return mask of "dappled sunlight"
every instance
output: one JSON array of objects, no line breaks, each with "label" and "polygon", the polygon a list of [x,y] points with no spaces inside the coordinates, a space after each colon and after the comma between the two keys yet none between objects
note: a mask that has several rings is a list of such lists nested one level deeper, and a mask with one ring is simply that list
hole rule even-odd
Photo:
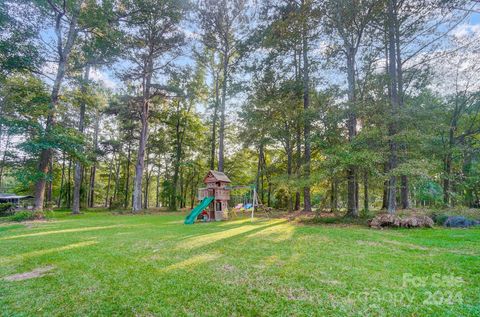
[{"label": "dappled sunlight", "polygon": [[177,245],[177,249],[192,249],[200,247],[217,242],[218,241],[239,235],[256,229],[261,229],[267,226],[272,225],[278,223],[278,221],[270,221],[261,224],[263,225],[246,225],[218,232],[203,235],[199,236],[195,236],[184,240]]},{"label": "dappled sunlight", "polygon": [[275,226],[271,226],[264,229],[258,232],[255,232],[246,236],[246,238],[267,238],[271,241],[276,242],[280,242],[291,239],[295,230],[294,226],[288,223],[282,223]]},{"label": "dappled sunlight", "polygon": [[223,222],[217,225],[220,227],[235,225],[247,223],[247,222],[250,223],[252,222],[252,220],[249,216],[248,218],[239,219]]},{"label": "dappled sunlight", "polygon": [[222,255],[218,254],[202,254],[200,255],[194,256],[183,261],[173,264],[161,269],[161,271],[166,272],[173,271],[171,270],[183,269],[201,264],[212,261],[219,258]]},{"label": "dappled sunlight", "polygon": [[274,267],[284,266],[286,262],[278,257],[277,255],[270,255],[260,260],[258,264],[254,264],[253,267],[258,270],[262,270],[267,268],[269,267],[276,266]]},{"label": "dappled sunlight", "polygon": [[425,251],[430,249],[430,248],[415,244],[404,242],[397,241],[391,240],[383,240],[382,242],[394,245],[395,246],[408,247],[406,248],[412,249]]},{"label": "dappled sunlight", "polygon": [[184,220],[180,220],[176,221],[172,221],[166,222],[163,224],[168,225],[179,225],[184,223]]},{"label": "dappled sunlight", "polygon": [[4,237],[0,238],[0,240],[7,240],[26,237],[41,236],[53,234],[79,232],[98,230],[114,228],[121,227],[125,226],[123,225],[112,225],[110,226],[106,226],[88,227],[69,229],[58,230],[33,233],[17,235],[13,236]]},{"label": "dappled sunlight", "polygon": [[64,251],[77,248],[89,246],[99,243],[94,240],[89,240],[91,241],[86,241],[67,245],[65,246],[54,248],[34,251],[21,254],[7,257],[0,257],[0,264],[4,264],[21,260],[29,259],[30,258],[52,253]]}]

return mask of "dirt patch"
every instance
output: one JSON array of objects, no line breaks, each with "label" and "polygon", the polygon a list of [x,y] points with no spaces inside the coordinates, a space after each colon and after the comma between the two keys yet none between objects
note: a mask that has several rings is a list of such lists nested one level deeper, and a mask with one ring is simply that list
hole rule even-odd
[{"label": "dirt patch", "polygon": [[3,280],[8,281],[19,281],[24,280],[41,277],[46,275],[51,271],[55,269],[55,267],[53,266],[47,266],[45,267],[37,268],[29,272],[28,272],[17,274],[12,275],[4,277]]},{"label": "dirt patch", "polygon": [[410,249],[426,251],[427,250],[431,250],[427,247],[426,247],[419,245],[408,243],[391,240],[385,240],[381,241],[383,242],[395,245],[397,246],[406,247]]},{"label": "dirt patch", "polygon": [[378,247],[382,246],[382,244],[378,242],[372,241],[356,240],[357,244],[362,245],[370,246],[374,247]]},{"label": "dirt patch", "polygon": [[232,272],[236,270],[236,267],[232,265],[228,264],[224,264],[223,266],[222,264],[222,270],[226,272]]}]

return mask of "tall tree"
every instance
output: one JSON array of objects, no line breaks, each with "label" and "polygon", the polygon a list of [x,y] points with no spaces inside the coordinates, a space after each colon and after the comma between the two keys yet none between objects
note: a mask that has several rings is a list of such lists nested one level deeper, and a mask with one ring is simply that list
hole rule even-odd
[{"label": "tall tree", "polygon": [[[235,63],[235,59],[239,57],[240,51],[241,40],[238,35],[245,21],[245,0],[236,0],[232,1],[222,0],[204,0],[200,2],[199,11],[199,17],[204,45],[218,53],[221,60],[222,79],[221,80],[220,116],[218,158],[218,171],[224,171],[225,151],[225,128],[226,104],[228,96],[228,91],[232,68]],[[218,85],[219,81],[217,72],[214,85]],[[215,91],[218,92],[218,86]]]},{"label": "tall tree", "polygon": [[49,164],[52,159],[53,147],[49,144],[48,139],[51,135],[54,129],[56,119],[55,116],[59,101],[60,90],[64,80],[71,52],[76,41],[80,30],[79,25],[79,19],[82,9],[83,0],[61,1],[49,0],[45,6],[41,3],[42,9],[47,10],[47,16],[54,18],[54,26],[56,38],[56,72],[51,91],[51,102],[49,108],[49,113],[46,119],[45,126],[45,133],[47,141],[40,154],[38,165],[39,178],[36,182],[35,189],[34,208],[37,210],[43,210],[46,180]]},{"label": "tall tree", "polygon": [[[395,28],[397,1],[395,0],[388,0],[387,11],[387,23],[388,63],[389,97],[390,95],[390,117],[388,131],[389,129],[389,145],[390,149],[389,158],[389,166],[390,170],[394,170],[397,166],[398,162],[398,145],[395,138],[397,133],[398,128],[397,123],[399,111],[399,102],[397,80],[397,64]],[[388,191],[388,204],[387,209],[389,213],[395,213],[396,209],[396,176],[392,174],[389,178]]]},{"label": "tall tree", "polygon": [[[121,38],[118,26],[118,19],[115,14],[114,7],[111,6],[110,2],[102,2],[100,7],[90,8],[98,10],[94,17],[91,17],[90,26],[95,31],[86,33],[80,34],[74,55],[76,68],[83,69],[83,78],[79,79],[80,91],[84,96],[81,100],[80,105],[78,128],[79,133],[83,136],[85,128],[85,118],[87,107],[88,94],[93,93],[89,87],[93,84],[90,79],[90,74],[92,69],[97,68],[111,64],[119,53],[119,47],[118,42]],[[81,160],[75,163],[73,200],[72,211],[75,215],[80,212],[80,192],[82,181],[82,174],[83,166]],[[95,173],[92,173],[91,178],[95,179]],[[88,202],[89,208],[93,204]]]},{"label": "tall tree", "polygon": [[124,80],[137,82],[139,86],[138,110],[140,114],[141,128],[135,170],[133,196],[133,213],[142,210],[142,187],[145,159],[145,151],[148,139],[148,124],[150,112],[150,105],[152,98],[159,95],[157,85],[152,82],[159,73],[165,71],[167,67],[179,53],[178,49],[183,44],[183,34],[179,24],[184,17],[186,7],[184,1],[166,0],[161,2],[150,0],[143,0],[139,1],[124,1],[128,16],[126,25],[129,29],[127,33],[128,41],[128,52],[126,58],[132,66],[123,76]]},{"label": "tall tree", "polygon": [[[351,144],[357,134],[357,77],[358,71],[356,67],[357,63],[357,54],[361,45],[363,45],[367,27],[372,20],[375,7],[379,1],[375,0],[356,1],[354,0],[342,0],[338,1],[328,1],[324,3],[325,7],[326,23],[327,30],[333,31],[335,36],[339,37],[339,51],[344,55],[346,63],[346,71],[348,87],[347,124],[348,140]],[[358,199],[357,192],[358,181],[357,179],[358,175],[356,166],[352,164],[347,169],[347,214],[354,217],[358,216]]]}]

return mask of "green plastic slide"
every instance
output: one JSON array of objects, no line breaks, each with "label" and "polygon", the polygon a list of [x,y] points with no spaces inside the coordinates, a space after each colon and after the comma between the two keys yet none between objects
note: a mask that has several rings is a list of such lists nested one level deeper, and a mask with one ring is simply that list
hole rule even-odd
[{"label": "green plastic slide", "polygon": [[214,197],[212,196],[210,197],[205,197],[191,212],[185,219],[184,223],[187,224],[193,224],[200,213],[213,201]]}]

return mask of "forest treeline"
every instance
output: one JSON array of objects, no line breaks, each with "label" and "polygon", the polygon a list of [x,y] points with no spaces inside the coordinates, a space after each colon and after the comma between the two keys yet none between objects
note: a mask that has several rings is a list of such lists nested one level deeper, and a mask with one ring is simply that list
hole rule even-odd
[{"label": "forest treeline", "polygon": [[149,207],[192,208],[196,194],[208,169],[223,171],[238,185],[255,184],[262,202],[281,210],[342,210],[354,218],[371,209],[395,210],[424,206],[480,206],[480,83],[478,58],[480,45],[479,2],[462,0],[122,0],[0,0],[0,191],[33,194],[36,210],[55,207],[70,208],[76,214],[83,208],[99,206],[130,209],[136,212]]}]

